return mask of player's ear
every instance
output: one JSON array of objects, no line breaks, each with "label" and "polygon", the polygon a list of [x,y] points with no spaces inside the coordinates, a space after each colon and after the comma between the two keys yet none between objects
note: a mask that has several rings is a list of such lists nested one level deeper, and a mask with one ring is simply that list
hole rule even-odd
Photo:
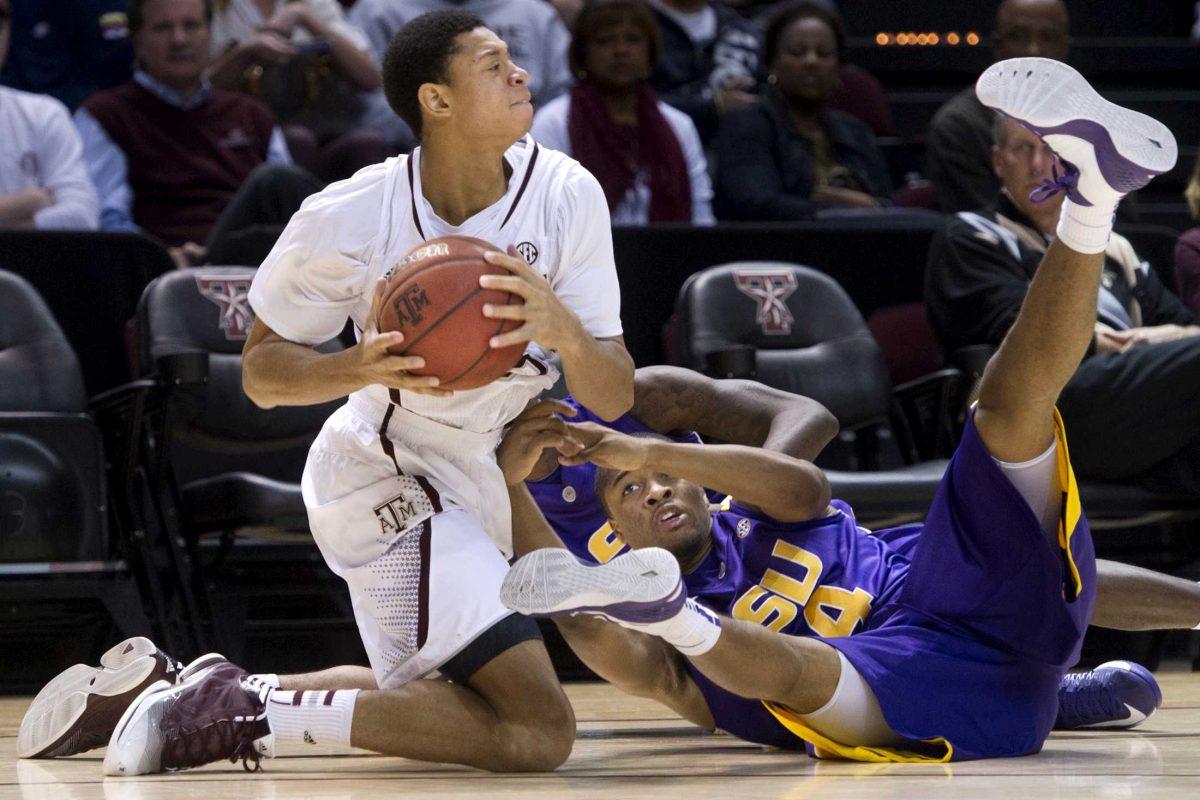
[{"label": "player's ear", "polygon": [[449,117],[451,105],[447,85],[434,83],[423,83],[418,90],[418,99],[424,114],[436,119]]}]

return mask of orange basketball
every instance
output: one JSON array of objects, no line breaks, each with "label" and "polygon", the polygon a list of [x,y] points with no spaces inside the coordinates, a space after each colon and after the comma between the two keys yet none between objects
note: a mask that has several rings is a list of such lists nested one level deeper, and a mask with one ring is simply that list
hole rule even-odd
[{"label": "orange basketball", "polygon": [[524,299],[512,293],[479,287],[481,275],[510,275],[510,271],[484,261],[484,252],[504,250],[479,239],[459,236],[450,236],[428,241],[415,248],[397,265],[387,283],[377,322],[380,332],[399,331],[406,337],[397,354],[422,356],[426,366],[412,373],[438,376],[442,389],[465,390],[481,387],[501,377],[519,361],[526,346],[522,343],[499,349],[491,349],[488,343],[492,337],[520,327],[521,320],[498,320],[485,317],[482,310],[485,304],[503,305],[522,304]]}]

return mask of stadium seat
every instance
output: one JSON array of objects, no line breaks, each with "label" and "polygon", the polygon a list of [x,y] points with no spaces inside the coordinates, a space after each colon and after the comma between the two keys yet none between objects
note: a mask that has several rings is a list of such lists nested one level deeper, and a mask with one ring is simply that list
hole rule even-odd
[{"label": "stadium seat", "polygon": [[[260,409],[242,390],[241,351],[254,319],[246,296],[255,270],[247,267],[207,267],[165,274],[146,287],[138,308],[142,371],[164,387],[169,397],[156,437],[168,474],[160,503],[178,509],[179,525],[202,576],[218,643],[232,657],[244,648],[243,623],[251,607],[292,595],[332,596],[342,619],[349,619],[349,609],[342,604],[343,586],[327,569],[310,535],[299,483],[309,445],[337,404]],[[342,344],[334,339],[322,349],[340,349]],[[281,611],[293,614],[301,602]]]},{"label": "stadium seat", "polygon": [[[965,398],[966,378],[955,369],[933,374],[928,383],[914,382],[894,396],[880,349],[854,304],[833,278],[806,267],[781,262],[740,262],[708,268],[690,277],[681,290],[677,304],[681,365],[703,371],[708,354],[747,344],[757,349],[756,379],[771,386],[807,396],[825,404],[852,438],[854,458],[824,455],[823,466],[867,467],[862,471],[827,470],[836,495],[853,505],[864,520],[880,522],[923,515],[947,462],[898,463],[913,460],[914,452],[928,451],[933,445],[906,447],[907,434],[923,442],[954,426],[954,419],[902,411],[914,396],[920,409],[926,408],[924,397]],[[889,459],[885,445],[894,434],[901,433],[899,459]],[[947,414],[962,404],[961,398],[939,402]],[[956,440],[943,433],[942,453],[947,453]],[[898,465],[893,469],[877,469],[889,461]]]},{"label": "stadium seat", "polygon": [[[7,630],[28,611],[40,615],[40,621],[23,635],[45,642],[46,631],[37,627],[52,619],[38,603],[87,601],[104,609],[124,635],[147,635],[151,632],[134,577],[110,539],[104,451],[101,432],[89,414],[79,361],[45,302],[29,283],[11,272],[0,272],[0,603],[6,604],[4,625]],[[74,616],[70,641],[79,640],[79,616]]]}]

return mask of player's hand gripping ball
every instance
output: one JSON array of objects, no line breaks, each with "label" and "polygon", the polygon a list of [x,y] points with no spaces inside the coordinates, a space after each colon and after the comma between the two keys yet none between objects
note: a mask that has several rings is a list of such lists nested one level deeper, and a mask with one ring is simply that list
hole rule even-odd
[{"label": "player's hand gripping ball", "polygon": [[508,291],[481,288],[479,278],[484,275],[509,275],[508,270],[485,261],[484,253],[501,249],[479,239],[459,236],[450,236],[428,241],[414,249],[399,263],[387,280],[377,322],[380,332],[399,331],[405,340],[392,354],[423,357],[426,366],[410,371],[416,375],[432,375],[439,379],[438,390],[466,390],[482,387],[502,376],[518,363],[525,349],[524,342],[500,348],[489,348],[490,339],[520,326],[520,320],[497,320],[484,317],[484,305],[511,305],[524,303],[521,297]]}]

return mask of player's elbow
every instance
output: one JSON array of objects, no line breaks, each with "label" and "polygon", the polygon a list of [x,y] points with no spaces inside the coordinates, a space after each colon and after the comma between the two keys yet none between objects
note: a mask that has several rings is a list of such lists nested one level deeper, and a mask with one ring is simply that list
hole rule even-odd
[{"label": "player's elbow", "polygon": [[258,360],[254,356],[253,351],[248,351],[243,354],[242,365],[242,388],[247,397],[258,407],[264,409],[270,409],[278,405],[272,393],[268,391],[261,379],[261,371],[257,367]]},{"label": "player's elbow", "polygon": [[606,422],[614,421],[631,410],[634,404],[634,371],[632,359],[625,353],[626,364],[621,365],[628,368],[623,369],[619,378],[604,388],[603,396],[597,404],[589,407],[596,415]]}]

